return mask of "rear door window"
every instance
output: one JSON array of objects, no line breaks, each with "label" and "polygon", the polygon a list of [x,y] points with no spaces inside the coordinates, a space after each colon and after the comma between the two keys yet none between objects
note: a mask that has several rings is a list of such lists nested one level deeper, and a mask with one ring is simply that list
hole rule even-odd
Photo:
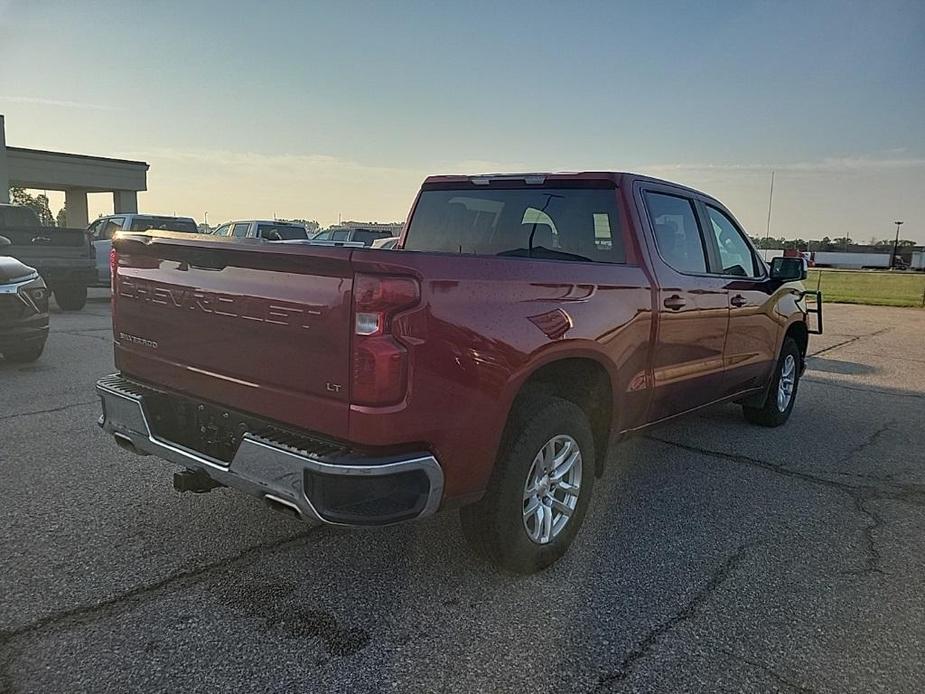
[{"label": "rear door window", "polygon": [[354,234],[353,241],[361,242],[365,245],[370,245],[375,240],[382,237],[379,233],[366,230],[357,230]]},{"label": "rear door window", "polygon": [[707,269],[706,256],[700,229],[692,200],[685,197],[648,191],[645,194],[646,204],[653,227],[657,249],[662,259],[675,270],[686,273],[706,273]]},{"label": "rear door window", "polygon": [[250,227],[250,223],[237,223],[239,224],[234,224],[232,233],[234,237],[239,238],[245,238]]},{"label": "rear door window", "polygon": [[413,214],[404,245],[405,250],[432,251],[466,254],[579,261],[622,263],[625,258],[616,192],[614,188],[539,188],[432,190],[423,191]]},{"label": "rear door window", "polygon": [[705,205],[720,259],[721,268],[717,268],[718,274],[755,278],[762,274],[749,244],[734,223],[721,211],[711,206]]},{"label": "rear door window", "polygon": [[212,233],[217,236],[228,236],[230,232],[231,228],[231,224],[227,224],[219,227]]}]

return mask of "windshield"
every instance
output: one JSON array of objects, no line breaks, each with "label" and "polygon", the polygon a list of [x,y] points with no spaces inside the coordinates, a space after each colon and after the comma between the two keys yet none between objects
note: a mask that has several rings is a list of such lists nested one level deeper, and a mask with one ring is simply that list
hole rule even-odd
[{"label": "windshield", "polygon": [[308,235],[304,227],[289,225],[278,225],[262,224],[258,226],[258,237],[270,240],[290,240],[307,239]]},{"label": "windshield", "polygon": [[137,217],[132,220],[130,231],[164,230],[191,233],[199,233],[194,220],[169,217]]},{"label": "windshield", "polygon": [[455,190],[428,190],[423,192],[415,209],[404,246],[405,250],[436,251],[453,253],[603,262],[624,262],[624,255],[615,190],[595,188],[543,188],[484,190],[467,188]]}]

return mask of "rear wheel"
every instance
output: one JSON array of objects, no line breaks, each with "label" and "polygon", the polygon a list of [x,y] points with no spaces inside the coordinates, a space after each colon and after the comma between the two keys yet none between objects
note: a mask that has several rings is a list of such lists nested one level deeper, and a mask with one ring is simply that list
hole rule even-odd
[{"label": "rear wheel", "polygon": [[462,529],[476,552],[503,568],[520,573],[533,573],[550,565],[566,552],[581,525],[591,497],[595,474],[593,433],[584,412],[574,403],[551,396],[535,395],[518,404],[510,422],[489,488],[482,500],[461,510]]},{"label": "rear wheel", "polygon": [[27,363],[36,361],[42,354],[44,349],[45,343],[43,342],[37,345],[32,345],[28,347],[3,351],[3,357],[10,362]]},{"label": "rear wheel", "polygon": [[784,424],[791,414],[796,398],[800,375],[801,352],[796,342],[788,336],[783,343],[780,356],[764,403],[761,407],[743,406],[743,412],[746,419],[751,423],[769,427],[775,427]]},{"label": "rear wheel", "polygon": [[87,299],[87,287],[83,285],[62,285],[54,288],[54,297],[60,308],[65,311],[79,311],[85,306]]}]

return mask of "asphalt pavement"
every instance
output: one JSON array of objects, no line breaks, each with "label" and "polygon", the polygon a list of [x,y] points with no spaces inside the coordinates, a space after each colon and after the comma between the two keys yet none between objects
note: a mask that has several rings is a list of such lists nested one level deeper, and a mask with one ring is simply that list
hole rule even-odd
[{"label": "asphalt pavement", "polygon": [[618,445],[572,551],[553,568],[529,578],[504,574],[477,560],[463,541],[455,512],[417,523],[366,532],[311,527],[268,509],[260,502],[225,488],[203,495],[177,494],[168,464],[124,452],[98,429],[94,380],[113,371],[108,303],[99,296],[81,313],[55,313],[45,355],[31,366],[0,363],[0,692],[192,691],[409,692],[811,691],[818,692],[920,692],[925,682],[925,310],[828,305],[825,336],[811,338],[811,358],[790,423],[775,430],[749,426],[735,405],[717,406]]}]

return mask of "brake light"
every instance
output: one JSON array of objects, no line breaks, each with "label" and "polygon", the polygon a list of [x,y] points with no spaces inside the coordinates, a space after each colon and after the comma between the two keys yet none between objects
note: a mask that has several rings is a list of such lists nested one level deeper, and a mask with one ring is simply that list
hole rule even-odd
[{"label": "brake light", "polygon": [[384,405],[399,401],[404,395],[406,386],[408,362],[407,350],[391,333],[391,321],[396,314],[418,303],[420,296],[420,290],[417,280],[409,277],[382,276],[357,274],[354,279],[353,290],[354,306],[353,371],[351,401],[358,404],[371,405]]},{"label": "brake light", "polygon": [[109,256],[110,278],[111,302],[111,310],[113,323],[115,320],[117,305],[117,294],[118,296],[117,284],[118,252],[115,247],[111,247]]}]

